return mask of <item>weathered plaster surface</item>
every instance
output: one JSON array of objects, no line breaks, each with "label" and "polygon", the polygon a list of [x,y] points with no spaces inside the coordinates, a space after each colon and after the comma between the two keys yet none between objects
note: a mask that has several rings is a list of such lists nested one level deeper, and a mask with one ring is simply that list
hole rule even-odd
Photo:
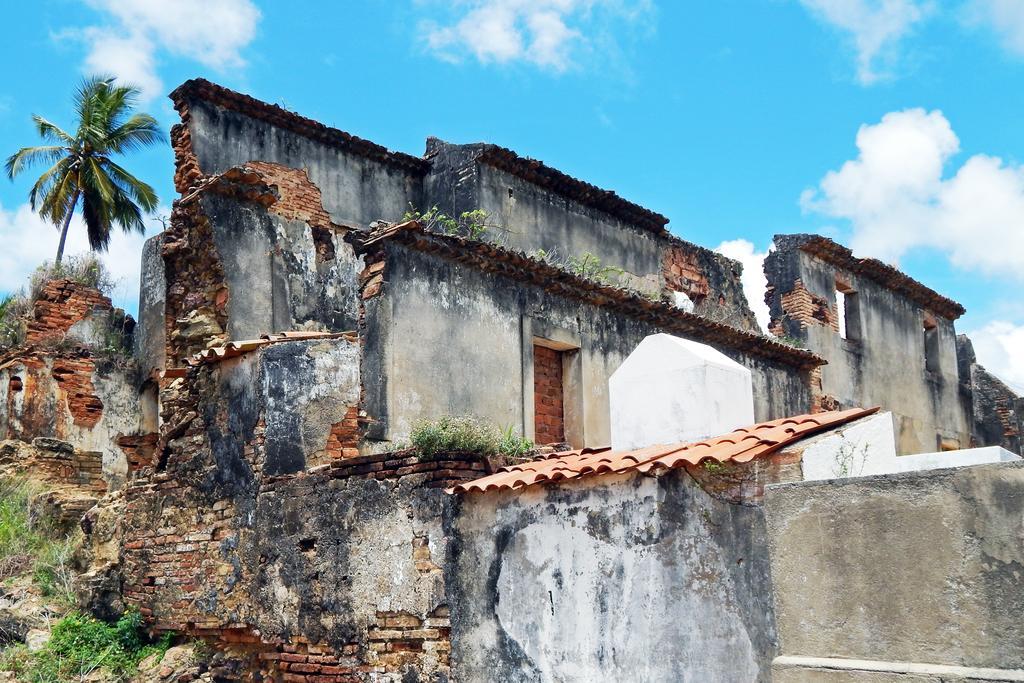
[{"label": "weathered plaster surface", "polygon": [[211,223],[217,250],[223,260],[228,294],[228,338],[233,339],[250,339],[265,334],[297,329],[340,331],[355,330],[357,323],[357,276],[363,265],[339,233],[332,231],[328,237],[332,243],[334,258],[324,261],[318,259],[312,229],[307,223],[280,217],[255,204],[211,194],[203,199],[203,207]]},{"label": "weathered plaster surface", "polygon": [[190,130],[193,149],[203,173],[211,175],[251,161],[271,162],[294,168],[305,169],[311,181],[321,190],[324,207],[337,224],[366,227],[371,221],[380,219],[393,220],[400,218],[410,203],[420,205],[421,179],[397,169],[316,141],[293,132],[196,99],[190,103]]},{"label": "weathered plaster surface", "polygon": [[1019,616],[1024,608],[1024,463],[1019,462],[815,483],[784,484],[767,488],[765,499],[781,654],[1010,669],[1024,668],[1024,633]]},{"label": "weathered plaster surface", "polygon": [[[562,340],[579,346],[579,372],[576,401],[583,413],[577,445],[601,446],[611,444],[608,378],[644,338],[660,329],[612,310],[554,296],[537,287],[506,281],[501,277],[396,245],[388,251],[384,292],[366,302],[364,357],[366,410],[378,423],[372,438],[403,440],[414,421],[446,414],[475,414],[503,426],[511,425],[532,437],[532,350],[534,337]],[[755,419],[764,420],[806,412],[810,403],[806,385],[798,372],[721,347],[721,351],[751,371]],[[472,369],[470,374],[451,381],[460,368]]]},{"label": "weathered plaster surface", "polygon": [[451,526],[453,556],[446,574],[452,609],[453,675],[461,680],[546,681],[640,680],[657,681],[768,680],[775,644],[767,557],[760,540],[765,530],[758,508],[730,505],[710,498],[684,473],[677,472],[658,479],[624,475],[512,493],[464,496]]},{"label": "weathered plaster surface", "polygon": [[[970,431],[960,398],[954,323],[940,316],[932,316],[938,331],[936,369],[926,369],[924,322],[927,313],[919,305],[868,278],[846,272],[791,245],[789,236],[776,237],[776,248],[764,262],[769,283],[771,313],[776,332],[799,340],[808,348],[829,362],[821,368],[821,392],[842,408],[879,405],[893,412],[897,431],[897,452],[905,454],[935,451],[941,438],[956,440],[962,447],[970,446]],[[857,292],[856,322],[849,326],[858,330],[856,338],[842,339],[833,321],[838,314],[835,295],[837,278]],[[821,320],[785,310],[784,297],[796,287],[803,287],[821,302]]]}]

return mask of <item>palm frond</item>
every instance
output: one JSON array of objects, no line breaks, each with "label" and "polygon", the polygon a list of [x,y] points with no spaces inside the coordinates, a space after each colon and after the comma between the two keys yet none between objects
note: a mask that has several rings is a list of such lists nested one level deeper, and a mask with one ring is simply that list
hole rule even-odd
[{"label": "palm frond", "polygon": [[63,146],[46,146],[26,147],[19,150],[5,161],[5,170],[9,179],[14,179],[17,175],[28,167],[37,163],[54,163],[67,153],[67,149]]},{"label": "palm frond", "polygon": [[103,201],[92,192],[86,190],[83,194],[83,210],[82,214],[86,225],[90,248],[95,251],[105,251],[109,244],[111,233],[111,222],[109,205]]},{"label": "palm frond", "polygon": [[154,117],[133,111],[140,91],[132,85],[115,84],[113,77],[93,76],[82,79],[74,95],[74,106],[78,125],[73,135],[41,116],[32,116],[37,132],[44,140],[59,144],[23,148],[6,160],[5,169],[11,179],[33,164],[47,162],[52,164],[34,183],[29,194],[32,207],[44,219],[60,227],[74,212],[81,200],[90,246],[95,250],[105,250],[109,243],[114,224],[126,231],[145,232],[144,212],[156,210],[158,200],[154,189],[109,159],[110,155],[134,151],[166,139]]},{"label": "palm frond", "polygon": [[72,169],[72,158],[65,157],[56,163],[39,177],[30,190],[29,197],[30,201],[30,205],[34,211],[40,198],[44,198],[50,194],[57,182],[62,182],[66,176]]},{"label": "palm frond", "polygon": [[56,226],[60,226],[67,216],[68,211],[73,211],[77,202],[79,189],[78,174],[73,166],[69,166],[68,171],[56,177],[53,185],[43,194],[41,204],[38,210],[40,217],[50,221]]},{"label": "palm frond", "polygon": [[119,188],[138,203],[147,212],[153,212],[157,207],[159,201],[154,189],[146,183],[140,180],[123,168],[111,160],[105,158],[103,165],[109,172],[112,180]]},{"label": "palm frond", "polygon": [[36,126],[37,132],[42,139],[68,146],[73,146],[76,142],[74,138],[57,125],[38,115],[33,115],[32,119]]},{"label": "palm frond", "polygon": [[147,114],[141,113],[136,113],[108,134],[108,149],[115,153],[125,153],[162,142],[166,140],[155,118]]}]

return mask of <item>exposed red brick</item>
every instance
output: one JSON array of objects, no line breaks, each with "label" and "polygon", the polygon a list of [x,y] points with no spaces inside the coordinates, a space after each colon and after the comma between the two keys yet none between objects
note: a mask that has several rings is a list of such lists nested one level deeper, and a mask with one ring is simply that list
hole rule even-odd
[{"label": "exposed red brick", "polygon": [[53,362],[52,374],[63,394],[73,421],[76,425],[89,428],[94,427],[101,419],[104,407],[102,401],[96,394],[92,380],[95,364],[91,357],[85,355],[75,358],[59,357]]},{"label": "exposed red brick", "polygon": [[[838,310],[827,300],[810,292],[800,279],[796,279],[792,290],[781,295],[781,306],[785,316],[800,323],[805,328],[811,325],[820,325],[831,327],[835,332],[839,332]],[[780,333],[782,329],[781,321],[773,321],[772,326],[773,332]]]},{"label": "exposed red brick", "polygon": [[149,434],[118,436],[117,444],[125,454],[130,472],[134,472],[140,469],[154,464],[154,456],[159,435],[154,432]]},{"label": "exposed red brick", "polygon": [[562,353],[542,346],[534,345],[534,408],[535,432],[534,441],[539,444],[561,443],[565,441],[563,406],[563,362]]},{"label": "exposed red brick", "polygon": [[326,455],[329,460],[344,458],[355,457],[359,455],[358,446],[361,434],[359,416],[359,410],[357,406],[349,407],[343,420],[333,425],[326,445]]},{"label": "exposed red brick", "polygon": [[113,311],[111,300],[96,289],[65,279],[47,281],[33,307],[32,319],[28,324],[26,334],[26,343],[30,345],[61,339],[74,324],[86,319],[94,310]]},{"label": "exposed red brick", "polygon": [[706,276],[701,270],[697,254],[678,244],[670,244],[664,253],[662,269],[662,275],[666,289],[684,293],[696,304],[700,304],[707,296],[710,290]]}]

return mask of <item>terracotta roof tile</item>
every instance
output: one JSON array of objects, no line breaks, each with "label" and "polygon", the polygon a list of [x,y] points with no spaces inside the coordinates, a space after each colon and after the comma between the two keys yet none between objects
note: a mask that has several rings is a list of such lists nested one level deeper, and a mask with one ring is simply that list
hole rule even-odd
[{"label": "terracotta roof tile", "polygon": [[351,332],[343,332],[339,333],[308,331],[289,331],[270,335],[263,335],[258,339],[231,341],[221,346],[212,347],[195,354],[187,361],[189,365],[196,365],[214,363],[241,355],[271,344],[288,341],[299,341],[313,339],[346,338],[354,341],[355,335]]},{"label": "terracotta roof tile", "polygon": [[583,477],[631,471],[647,474],[694,465],[708,459],[744,463],[772,453],[803,438],[877,412],[876,408],[854,409],[790,417],[741,428],[727,434],[697,442],[659,445],[628,451],[612,451],[608,449],[585,449],[557,453],[525,463],[504,468],[495,473],[474,481],[462,483],[449,490],[450,493],[480,492],[517,489],[547,482],[554,482]]}]

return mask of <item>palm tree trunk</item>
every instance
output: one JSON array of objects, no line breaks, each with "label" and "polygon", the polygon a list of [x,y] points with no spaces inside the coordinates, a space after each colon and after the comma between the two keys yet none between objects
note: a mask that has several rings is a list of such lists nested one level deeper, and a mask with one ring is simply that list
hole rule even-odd
[{"label": "palm tree trunk", "polygon": [[69,208],[65,217],[61,232],[59,243],[54,265],[55,269],[59,269],[62,259],[67,235],[70,223],[80,194],[80,190],[76,190]]}]

